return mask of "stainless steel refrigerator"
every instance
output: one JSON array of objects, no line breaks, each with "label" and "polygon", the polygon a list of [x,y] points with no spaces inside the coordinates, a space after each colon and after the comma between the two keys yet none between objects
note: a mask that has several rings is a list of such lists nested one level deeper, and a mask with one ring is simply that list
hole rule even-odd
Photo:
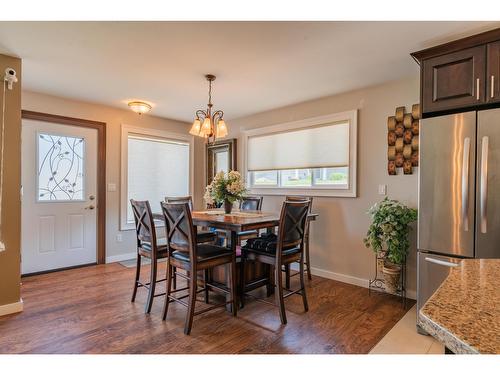
[{"label": "stainless steel refrigerator", "polygon": [[491,109],[436,117],[422,120],[420,130],[419,216],[418,224],[417,297],[417,309],[419,310],[447,276],[452,268],[457,266],[462,258],[500,258],[500,109]]}]

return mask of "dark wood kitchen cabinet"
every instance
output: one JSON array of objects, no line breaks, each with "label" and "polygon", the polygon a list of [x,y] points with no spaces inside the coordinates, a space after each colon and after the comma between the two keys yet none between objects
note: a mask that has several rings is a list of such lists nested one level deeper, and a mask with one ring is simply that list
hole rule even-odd
[{"label": "dark wood kitchen cabinet", "polygon": [[487,86],[486,95],[486,99],[488,103],[500,102],[500,41],[492,43],[487,44],[487,67],[486,82]]},{"label": "dark wood kitchen cabinet", "polygon": [[428,117],[468,110],[477,110],[494,107],[500,103],[500,27],[478,34],[422,50],[411,54],[420,66],[420,93],[421,109],[423,117]]},{"label": "dark wood kitchen cabinet", "polygon": [[485,68],[486,46],[479,46],[427,59],[423,61],[422,91],[423,107],[423,112],[431,112],[448,110],[476,105],[485,102]]}]

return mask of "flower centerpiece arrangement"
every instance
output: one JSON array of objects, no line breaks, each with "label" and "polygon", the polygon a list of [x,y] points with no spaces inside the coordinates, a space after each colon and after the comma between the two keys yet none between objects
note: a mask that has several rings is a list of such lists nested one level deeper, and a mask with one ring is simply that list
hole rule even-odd
[{"label": "flower centerpiece arrangement", "polygon": [[364,239],[365,246],[372,249],[377,255],[377,259],[382,259],[382,271],[384,275],[385,286],[387,291],[393,293],[397,290],[400,278],[401,266],[405,261],[410,245],[409,238],[410,224],[417,220],[417,210],[409,207],[396,200],[391,200],[386,197],[384,200],[376,204],[369,209],[368,213],[372,218],[372,222]]},{"label": "flower centerpiece arrangement", "polygon": [[220,204],[223,203],[225,212],[227,214],[231,213],[234,202],[244,198],[247,192],[245,185],[240,173],[236,171],[231,171],[226,174],[222,171],[217,173],[211,183],[206,188],[204,199],[208,205],[216,203]]}]

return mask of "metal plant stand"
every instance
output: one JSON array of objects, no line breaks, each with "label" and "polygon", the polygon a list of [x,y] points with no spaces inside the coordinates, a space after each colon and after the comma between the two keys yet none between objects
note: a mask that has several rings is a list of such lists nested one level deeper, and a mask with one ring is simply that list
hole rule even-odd
[{"label": "metal plant stand", "polygon": [[388,293],[385,288],[385,282],[382,273],[381,275],[382,270],[379,271],[378,262],[385,260],[385,254],[381,257],[378,252],[375,256],[375,274],[374,278],[369,280],[369,296],[373,290],[374,291],[393,295],[400,296],[403,307],[406,308],[406,283],[407,279],[406,270],[406,256],[401,266],[401,270],[399,284],[396,293]]}]

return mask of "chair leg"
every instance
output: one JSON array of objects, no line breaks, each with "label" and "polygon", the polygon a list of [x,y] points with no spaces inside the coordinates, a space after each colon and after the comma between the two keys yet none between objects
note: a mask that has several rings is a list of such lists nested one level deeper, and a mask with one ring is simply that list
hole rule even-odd
[{"label": "chair leg", "polygon": [[274,293],[275,287],[274,288],[275,283],[275,279],[274,277],[275,273],[272,265],[269,265],[268,267],[268,271],[269,281],[267,285],[266,286],[266,293],[267,297],[269,297]]},{"label": "chair leg", "polygon": [[304,277],[304,254],[302,254],[300,261],[299,267],[300,276],[301,292],[304,308],[304,309],[307,313],[308,310],[308,304],[306,294],[306,289]]},{"label": "chair leg", "polygon": [[242,253],[240,265],[239,280],[239,297],[240,307],[242,308],[244,307],[245,297],[245,259]]},{"label": "chair leg", "polygon": [[149,290],[146,306],[145,311],[147,315],[151,312],[155,291],[157,276],[157,263],[156,259],[151,259],[151,272]]},{"label": "chair leg", "polygon": [[189,335],[191,331],[193,320],[195,310],[196,296],[197,286],[196,277],[197,273],[194,270],[191,274],[191,280],[189,280],[189,291],[188,308],[185,323],[184,334]]},{"label": "chair leg", "polygon": [[287,289],[290,289],[290,264],[286,264],[285,267],[285,285]]},{"label": "chair leg", "polygon": [[[163,310],[163,313],[162,320],[166,320],[169,304],[169,297],[171,293],[172,281],[173,283],[172,274],[172,270],[176,268],[171,266],[169,261],[167,261],[166,276],[166,292]],[[175,277],[174,275],[174,279],[175,281]]]},{"label": "chair leg", "polygon": [[311,266],[309,248],[309,233],[306,233],[305,248],[306,263],[307,269],[307,274],[308,280],[312,280],[311,271]]},{"label": "chair leg", "polygon": [[277,288],[276,295],[277,303],[279,307],[280,317],[282,325],[283,324],[287,324],[287,320],[285,310],[283,294],[282,277],[282,271],[281,266],[277,267],[276,266],[275,269],[276,286]]},{"label": "chair leg", "polygon": [[209,280],[209,269],[205,269],[204,272],[204,280],[205,286],[204,299],[206,304],[210,303],[209,302],[209,292],[207,284],[208,284]]},{"label": "chair leg", "polygon": [[133,293],[132,295],[131,302],[135,302],[136,295],[138,287],[139,277],[140,279],[141,261],[141,255],[139,254],[137,254],[137,262],[135,278]]},{"label": "chair leg", "polygon": [[171,267],[173,268],[173,272],[171,272],[171,277],[173,280],[173,289],[176,290],[177,288],[177,281],[176,274],[177,270],[176,267]]},{"label": "chair leg", "polygon": [[229,266],[230,279],[231,287],[232,310],[232,314],[235,318],[237,315],[237,305],[238,305],[237,301],[238,301],[236,289],[237,289],[236,272],[236,262],[235,255],[233,255],[232,261],[230,265]]}]

